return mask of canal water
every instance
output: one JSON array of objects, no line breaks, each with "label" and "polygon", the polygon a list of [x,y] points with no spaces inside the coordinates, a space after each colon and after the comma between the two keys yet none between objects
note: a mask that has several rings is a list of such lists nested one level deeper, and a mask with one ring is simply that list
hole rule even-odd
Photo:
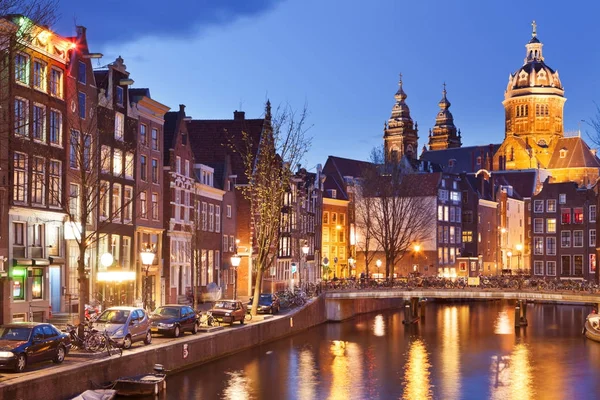
[{"label": "canal water", "polygon": [[268,344],[168,377],[168,398],[189,399],[426,399],[600,399],[600,344],[587,339],[582,334],[583,321],[592,307],[529,303],[527,313],[529,324],[526,328],[514,329],[514,303],[506,301],[464,303],[427,303],[425,320],[413,326],[404,326],[402,309],[358,316],[345,322],[324,324],[298,335]]}]

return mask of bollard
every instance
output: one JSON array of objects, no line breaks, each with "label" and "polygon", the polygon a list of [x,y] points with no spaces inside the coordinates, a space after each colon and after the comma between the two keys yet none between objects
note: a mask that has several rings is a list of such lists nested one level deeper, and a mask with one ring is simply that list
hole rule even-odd
[{"label": "bollard", "polygon": [[409,302],[407,301],[405,301],[404,312],[404,317],[403,324],[407,324],[407,325],[411,323],[411,307]]},{"label": "bollard", "polygon": [[419,299],[417,298],[411,298],[411,322],[419,317],[419,304],[418,306]]},{"label": "bollard", "polygon": [[515,314],[514,323],[515,327],[519,327],[520,325],[520,317],[521,319],[520,310],[520,303],[521,302],[517,301],[517,305],[515,307]]},{"label": "bollard", "polygon": [[527,303],[524,299],[521,304],[521,326],[526,326],[528,325],[527,316]]},{"label": "bollard", "polygon": [[425,318],[425,313],[426,307],[425,309],[426,301],[422,300],[419,302],[420,312],[420,316],[421,320],[424,320]]}]

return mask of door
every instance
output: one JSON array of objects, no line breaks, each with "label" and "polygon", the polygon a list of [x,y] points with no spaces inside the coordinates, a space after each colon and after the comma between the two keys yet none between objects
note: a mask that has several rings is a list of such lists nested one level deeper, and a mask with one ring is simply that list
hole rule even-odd
[{"label": "door", "polygon": [[53,313],[59,313],[61,310],[61,271],[60,267],[55,267],[53,265],[50,269],[50,301]]}]

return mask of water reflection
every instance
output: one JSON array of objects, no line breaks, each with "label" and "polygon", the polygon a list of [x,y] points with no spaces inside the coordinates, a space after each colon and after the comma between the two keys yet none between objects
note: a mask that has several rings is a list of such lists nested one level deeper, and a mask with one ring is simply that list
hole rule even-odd
[{"label": "water reflection", "polygon": [[461,379],[460,368],[460,345],[458,325],[458,310],[456,306],[444,308],[443,313],[442,338],[442,352],[441,356],[442,370],[441,392],[443,393],[445,399],[456,399],[460,398]]},{"label": "water reflection", "polygon": [[534,398],[532,367],[530,361],[530,352],[527,344],[517,343],[510,355],[492,357],[491,374],[491,399],[504,399],[508,398],[518,400],[526,400]]},{"label": "water reflection", "polygon": [[[329,399],[335,399],[346,400],[350,398],[362,398],[361,394],[363,389],[362,380],[362,374],[359,372],[363,369],[362,360],[362,353],[361,349],[356,343],[334,340],[329,348],[333,357],[331,371],[332,372],[331,389]],[[312,397],[299,397],[303,399]]]},{"label": "water reflection", "polygon": [[380,314],[375,317],[373,325],[373,334],[376,336],[380,337],[385,335],[385,322],[383,317],[384,316]]},{"label": "water reflection", "polygon": [[228,372],[229,378],[227,379],[227,383],[223,392],[223,399],[230,400],[243,400],[250,399],[249,386],[249,380],[244,375],[243,371],[234,371],[232,372]]},{"label": "water reflection", "polygon": [[311,399],[315,398],[318,372],[315,362],[312,350],[305,349],[300,352],[299,358],[298,375],[299,378],[298,391],[299,398],[304,399]]},{"label": "water reflection", "polygon": [[432,399],[432,393],[430,379],[430,371],[431,365],[429,361],[429,357],[425,345],[421,339],[417,339],[412,342],[409,349],[407,361],[404,370],[404,379],[403,383],[404,391],[402,399],[419,400],[428,399]]},{"label": "water reflection", "polygon": [[503,310],[499,312],[497,317],[494,323],[494,333],[498,335],[506,335],[514,333],[514,328],[512,327],[510,319],[507,310]]}]

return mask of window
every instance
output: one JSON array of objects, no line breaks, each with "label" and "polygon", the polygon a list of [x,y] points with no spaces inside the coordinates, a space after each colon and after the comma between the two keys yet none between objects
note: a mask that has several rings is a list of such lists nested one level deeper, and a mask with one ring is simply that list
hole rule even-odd
[{"label": "window", "polygon": [[159,150],[158,139],[158,130],[155,128],[153,128],[151,132],[152,140],[152,150]]},{"label": "window", "polygon": [[547,212],[556,212],[556,200],[554,199],[550,199],[552,200],[547,200]]},{"label": "window", "polygon": [[595,274],[596,268],[596,254],[589,254],[589,271],[591,274]]},{"label": "window", "polygon": [[440,201],[447,201],[448,199],[448,190],[442,189],[438,189],[438,197]]},{"label": "window", "polygon": [[123,172],[123,155],[122,151],[118,149],[114,149],[113,158],[113,175],[116,176],[122,176]]},{"label": "window", "polygon": [[229,236],[225,235],[223,237],[223,250],[224,252],[228,252],[229,251],[228,246],[228,237]]},{"label": "window", "polygon": [[214,231],[214,204],[209,204],[209,231],[212,232]]},{"label": "window", "polygon": [[590,229],[589,232],[589,246],[591,247],[595,247],[596,245],[596,229]]},{"label": "window", "polygon": [[583,255],[574,255],[573,258],[573,263],[574,275],[577,276],[582,276],[583,274]]},{"label": "window", "polygon": [[111,148],[105,145],[102,145],[101,150],[101,161],[100,159],[101,171],[103,173],[110,173],[111,155]]},{"label": "window", "polygon": [[45,159],[41,157],[33,156],[32,193],[32,203],[38,204],[42,205],[45,204]]},{"label": "window", "polygon": [[534,261],[534,274],[537,275],[543,275],[543,261],[536,261],[538,260]]},{"label": "window", "polygon": [[12,274],[13,284],[13,289],[12,294],[14,300],[25,300],[25,280],[27,273],[26,268],[19,268],[15,267]]},{"label": "window", "polygon": [[566,194],[559,194],[559,204],[566,204]]},{"label": "window", "polygon": [[152,182],[154,183],[158,183],[158,160],[156,159],[152,159],[152,170],[151,168],[152,174]]},{"label": "window", "polygon": [[49,140],[50,144],[61,146],[62,144],[62,115],[58,110],[50,109],[50,119]]},{"label": "window", "polygon": [[452,243],[452,245],[455,241],[455,228],[454,226],[450,226],[449,237],[449,243]]},{"label": "window", "polygon": [[444,206],[444,221],[448,222],[449,220],[449,208],[448,206]]},{"label": "window", "polygon": [[537,255],[543,255],[544,253],[544,242],[543,237],[534,237],[534,254]]},{"label": "window", "polygon": [[567,248],[571,247],[571,231],[561,231],[561,248]]},{"label": "window", "polygon": [[546,233],[556,233],[556,219],[554,218],[547,218],[546,221]]},{"label": "window", "polygon": [[564,276],[570,276],[571,274],[571,256],[569,255],[562,255],[561,258],[561,275]]},{"label": "window", "polygon": [[323,224],[329,224],[329,212],[324,212],[323,215]]},{"label": "window", "polygon": [[27,155],[25,154],[15,152],[13,159],[13,200],[19,202],[27,202],[27,195],[28,181],[27,177],[28,171],[28,164]]},{"label": "window", "polygon": [[123,106],[124,96],[124,92],[122,87],[121,86],[117,86],[116,89],[116,99],[117,105]]},{"label": "window", "polygon": [[133,188],[130,186],[125,186],[124,189],[124,203],[123,207],[124,211],[123,214],[124,222],[127,223],[132,221],[133,199]]},{"label": "window", "polygon": [[61,161],[57,160],[50,160],[49,165],[49,204],[52,206],[61,206],[62,184],[62,174]]},{"label": "window", "polygon": [[32,275],[33,276],[31,289],[32,299],[38,300],[43,298],[43,282],[44,284],[43,269],[41,268],[33,268]]},{"label": "window", "polygon": [[152,200],[151,198],[152,204],[152,219],[154,220],[158,220],[159,218],[159,210],[158,197],[158,193],[152,193]]},{"label": "window", "polygon": [[202,222],[202,230],[205,231],[207,230],[207,204],[206,202],[202,202],[201,216]]},{"label": "window", "polygon": [[82,92],[79,92],[78,95],[79,114],[79,118],[84,119],[85,119],[86,115],[86,94]]},{"label": "window", "polygon": [[115,115],[115,131],[114,136],[116,140],[123,141],[124,137],[124,116],[122,113],[116,112]]},{"label": "window", "polygon": [[438,219],[439,221],[443,221],[443,207],[442,205],[438,205]]},{"label": "window", "polygon": [[141,124],[140,127],[140,142],[143,146],[147,146],[147,127],[145,124]]},{"label": "window", "polygon": [[596,205],[590,205],[589,208],[589,221],[591,222],[595,222],[596,220]]},{"label": "window", "polygon": [[221,209],[220,205],[216,205],[215,208],[215,232],[219,233],[221,230]]},{"label": "window", "polygon": [[133,153],[127,152],[125,156],[126,157],[125,164],[125,178],[129,179],[133,179],[134,171],[134,157]]},{"label": "window", "polygon": [[69,210],[70,216],[75,220],[80,220],[79,209],[79,185],[71,183],[69,189]]},{"label": "window", "polygon": [[573,231],[573,247],[583,247],[583,231],[581,230],[577,230]]},{"label": "window", "polygon": [[15,78],[17,82],[27,85],[29,85],[29,57],[24,54],[18,53],[15,57]]},{"label": "window", "polygon": [[112,193],[112,206],[111,213],[113,222],[121,222],[121,199],[122,195],[121,190],[121,185],[113,182]]},{"label": "window", "polygon": [[534,200],[534,213],[543,213],[544,211],[544,204],[543,200]]},{"label": "window", "polygon": [[555,276],[556,274],[556,262],[554,261],[547,261],[546,266],[546,274],[550,276]]},{"label": "window", "polygon": [[450,193],[450,198],[451,200],[456,202],[460,202],[461,196],[460,192],[452,191]]},{"label": "window", "polygon": [[122,248],[123,252],[122,257],[122,266],[125,270],[130,268],[130,262],[131,242],[131,238],[127,236],[123,236],[122,239]]},{"label": "window", "polygon": [[185,176],[189,177],[190,175],[190,170],[189,166],[190,168],[189,160],[185,160],[185,169],[184,173],[185,171]]},{"label": "window", "polygon": [[40,104],[33,104],[33,137],[34,139],[42,142],[46,140],[46,107]]},{"label": "window", "polygon": [[34,88],[42,91],[46,92],[46,78],[47,64],[39,60],[34,60],[34,79],[33,84]]},{"label": "window", "polygon": [[181,158],[180,156],[176,156],[176,172],[177,174],[181,174]]},{"label": "window", "polygon": [[462,241],[465,243],[471,243],[473,239],[472,231],[463,231],[462,234]]},{"label": "window", "polygon": [[147,157],[144,155],[143,154],[140,158],[140,177],[142,181],[146,181],[147,179]]},{"label": "window", "polygon": [[571,222],[571,209],[569,208],[562,208],[561,211],[561,224],[570,224]]},{"label": "window", "polygon": [[147,202],[146,193],[147,192],[144,191],[140,192],[140,214],[141,218],[147,218]]},{"label": "window", "polygon": [[454,207],[450,207],[449,212],[450,210],[449,221],[451,222],[455,222],[455,209]]},{"label": "window", "polygon": [[226,214],[227,218],[232,218],[232,207],[231,205],[227,205],[226,208]]},{"label": "window", "polygon": [[464,211],[462,216],[463,218],[463,223],[468,224],[472,224],[473,222],[473,212],[471,211]]},{"label": "window", "polygon": [[28,103],[25,99],[15,98],[14,121],[15,135],[19,136],[28,137]]},{"label": "window", "polygon": [[100,220],[104,220],[108,219],[109,215],[109,183],[103,180],[100,184],[99,192],[100,200],[99,198],[100,206]]},{"label": "window", "polygon": [[339,224],[343,226],[345,226],[345,214],[340,213],[339,216]]},{"label": "window", "polygon": [[578,224],[582,224],[583,222],[583,208],[574,208],[573,213],[573,223]]},{"label": "window", "polygon": [[90,171],[92,166],[91,161],[91,145],[92,147],[91,140],[91,135],[89,134],[84,134],[83,137],[83,141],[82,145],[83,149],[83,167],[88,171]]},{"label": "window", "polygon": [[535,218],[534,221],[534,233],[544,233],[543,218]]},{"label": "window", "polygon": [[81,83],[86,84],[86,72],[87,72],[85,63],[81,61],[79,61],[78,70],[78,81]]},{"label": "window", "polygon": [[556,255],[556,237],[546,237],[546,254],[549,255]]},{"label": "window", "polygon": [[62,84],[63,74],[61,70],[54,68],[52,68],[50,75],[50,94],[55,97],[62,98]]}]

